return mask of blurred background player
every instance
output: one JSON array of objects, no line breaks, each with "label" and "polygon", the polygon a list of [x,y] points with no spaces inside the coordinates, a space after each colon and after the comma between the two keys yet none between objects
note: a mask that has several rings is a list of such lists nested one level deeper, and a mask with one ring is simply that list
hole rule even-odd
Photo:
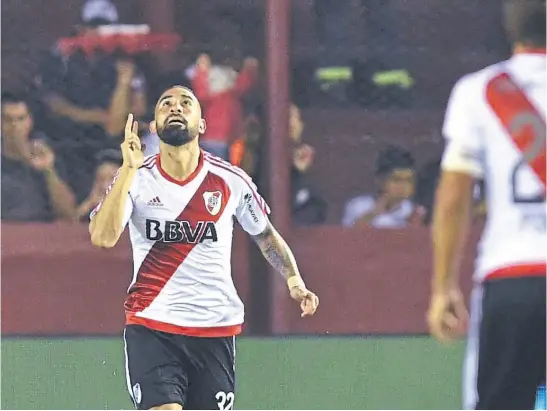
[{"label": "blurred background player", "polygon": [[134,275],[125,304],[126,322],[125,335],[128,388],[134,402],[139,409],[233,409],[235,380],[235,335],[241,333],[244,315],[243,306],[232,281],[230,267],[234,217],[256,241],[265,257],[285,278],[292,298],[301,303],[302,316],[315,314],[319,298],[306,288],[289,247],[268,221],[269,208],[246,173],[199,148],[198,137],[206,131],[200,105],[191,91],[184,87],[176,86],[164,92],[157,103],[151,128],[160,138],[160,154],[145,159],[137,133],[138,123],[129,115],[122,144],[123,164],[103,200],[92,213],[90,227],[91,240],[95,246],[110,248],[116,244],[128,222],[134,258]]},{"label": "blurred background player", "polygon": [[546,216],[545,201],[546,179],[545,77],[546,63],[545,53],[546,17],[544,0],[506,1],[504,8],[506,25],[513,44],[513,56],[508,60],[462,78],[453,89],[446,114],[444,129],[447,145],[442,162],[442,172],[437,193],[433,221],[434,267],[433,290],[428,317],[431,333],[440,340],[449,341],[466,330],[468,318],[457,275],[466,229],[470,219],[474,183],[475,179],[485,178],[488,215],[477,260],[463,382],[465,407],[480,409],[533,409],[536,389],[545,380],[546,328],[546,292],[545,271]]}]

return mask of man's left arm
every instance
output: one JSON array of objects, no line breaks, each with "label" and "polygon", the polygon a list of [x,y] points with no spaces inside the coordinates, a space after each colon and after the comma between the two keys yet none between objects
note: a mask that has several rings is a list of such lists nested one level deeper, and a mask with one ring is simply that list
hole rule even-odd
[{"label": "man's left arm", "polygon": [[[236,212],[236,218],[243,229],[252,237],[259,247],[262,253],[271,266],[279,272],[286,280],[288,289],[292,298],[301,303],[302,316],[313,315],[317,308],[319,301],[316,295],[308,290],[300,274],[294,255],[286,242],[273,226],[268,217],[270,210],[263,198],[258,193],[254,184],[249,177],[245,176],[246,183],[240,193],[239,203]],[[238,173],[245,173],[241,169]]]},{"label": "man's left arm", "polygon": [[434,274],[432,286],[433,293],[442,292],[457,286],[458,282],[459,265],[471,216],[474,182],[474,176],[460,171],[442,171],[437,190],[432,225],[432,236],[434,247]]},{"label": "man's left arm", "polygon": [[459,272],[467,231],[472,215],[473,193],[476,179],[484,176],[483,163],[483,144],[477,115],[478,109],[471,105],[476,101],[475,94],[479,89],[476,84],[465,77],[457,83],[452,92],[447,109],[443,129],[443,133],[447,141],[441,164],[441,174],[437,188],[433,212],[432,226],[433,264],[432,293],[428,315],[428,320],[431,333],[438,339],[447,342],[466,331],[468,315],[459,285]]},{"label": "man's left arm", "polygon": [[302,317],[314,314],[319,303],[318,297],[312,292],[308,290],[299,272],[295,258],[290,248],[286,242],[269,221],[266,227],[260,234],[251,236],[257,244],[265,258],[273,268],[283,276],[287,284],[288,289],[292,298],[301,303]]},{"label": "man's left arm", "polygon": [[483,151],[482,138],[476,117],[476,108],[470,105],[476,90],[476,85],[465,78],[456,84],[450,98],[443,127],[443,133],[446,138],[446,146],[441,163],[441,173],[437,189],[433,211],[432,232],[434,251],[434,265],[433,292],[445,290],[456,285],[460,259],[468,226],[472,216],[472,207],[475,184],[476,180],[482,178],[484,174],[483,165]]}]

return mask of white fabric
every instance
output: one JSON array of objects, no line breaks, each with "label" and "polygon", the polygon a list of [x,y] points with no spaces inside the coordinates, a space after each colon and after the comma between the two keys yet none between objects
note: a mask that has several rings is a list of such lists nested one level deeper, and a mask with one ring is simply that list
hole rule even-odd
[{"label": "white fabric", "polygon": [[[465,172],[474,177],[484,177],[486,187],[487,223],[480,243],[474,279],[480,281],[489,273],[501,268],[518,265],[545,263],[546,225],[545,203],[520,203],[513,200],[513,176],[516,166],[522,159],[522,155],[489,105],[486,99],[486,88],[492,79],[502,73],[507,73],[518,86],[523,89],[528,98],[545,119],[546,107],[545,103],[546,81],[545,71],[547,67],[545,55],[535,54],[522,54],[464,77],[455,84],[448,105],[443,130],[447,145],[442,162],[443,170]],[[528,196],[544,192],[539,179],[526,163],[518,172],[516,177],[518,185],[515,190]]]},{"label": "white fabric", "polygon": [[482,317],[482,305],[483,291],[482,286],[478,285],[473,290],[470,301],[470,320],[468,332],[466,350],[464,360],[462,384],[463,398],[463,408],[470,410],[475,409],[478,399],[477,387],[478,369],[479,341],[480,333],[480,325]]},{"label": "white fabric", "polygon": [[[405,227],[415,208],[413,204],[410,200],[403,200],[399,206],[388,212],[377,215],[370,222],[370,226],[377,228],[400,228]],[[361,217],[373,211],[376,204],[375,198],[371,195],[362,195],[354,198],[347,203],[345,209],[342,220],[342,225],[349,227],[354,226]]]},{"label": "white fabric", "polygon": [[95,19],[102,19],[107,21],[113,23],[117,22],[119,17],[118,12],[116,7],[111,1],[107,0],[87,0],[82,9],[82,20],[85,22],[89,22]]},{"label": "white fabric", "polygon": [[[132,284],[139,281],[138,275],[143,263],[157,242],[153,237],[165,227],[167,222],[186,222],[200,234],[206,231],[195,228],[213,223],[217,234],[217,240],[199,239],[192,244],[187,255],[176,269],[173,275],[160,284],[161,289],[152,302],[143,310],[134,314],[141,317],[183,327],[219,327],[243,324],[244,308],[231,278],[231,255],[234,217],[238,220],[244,230],[253,236],[262,232],[267,228],[270,209],[256,190],[256,186],[244,171],[208,154],[204,154],[206,159],[202,167],[192,180],[181,186],[164,178],[159,170],[155,156],[147,158],[135,177],[125,211],[129,218],[129,228],[134,264]],[[178,261],[178,251],[162,239],[162,251],[155,254],[148,264],[157,270],[154,275],[173,268],[173,261]],[[209,203],[207,195],[217,192],[225,193],[220,198],[220,203]],[[191,200],[194,207],[188,214],[183,214]],[[150,220],[158,223],[160,228],[151,229]],[[187,220],[187,216],[198,216],[196,221]],[[216,213],[222,205],[224,209],[221,214]],[[215,223],[211,216],[219,216]],[[143,290],[147,293],[154,290]]]}]

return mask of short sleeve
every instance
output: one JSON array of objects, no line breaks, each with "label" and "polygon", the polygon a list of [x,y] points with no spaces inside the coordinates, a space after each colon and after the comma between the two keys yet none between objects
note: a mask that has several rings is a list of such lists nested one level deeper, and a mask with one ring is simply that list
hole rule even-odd
[{"label": "short sleeve", "polygon": [[481,88],[469,78],[465,77],[456,84],[451,94],[445,115],[443,134],[446,140],[446,145],[441,164],[442,169],[446,171],[455,171],[469,174],[476,178],[484,176],[483,157],[483,141],[480,124],[478,120],[477,110],[479,109],[477,102],[481,100],[480,92]]},{"label": "short sleeve", "polygon": [[269,207],[257,190],[256,186],[249,177],[242,179],[242,188],[240,191],[240,196],[238,206],[236,212],[236,218],[243,229],[250,235],[257,235],[263,232],[266,228],[269,221],[268,216],[271,212]]},{"label": "short sleeve", "polygon": [[349,201],[346,205],[342,219],[342,225],[346,227],[350,227],[354,226],[357,221],[364,215],[371,212],[374,208],[375,203],[373,198],[370,196],[360,196],[362,197],[357,197]]},{"label": "short sleeve", "polygon": [[[133,197],[131,193],[135,188],[132,187],[126,200],[124,208],[124,213],[122,223],[122,229],[125,229],[130,219],[133,212],[134,206]],[[107,189],[103,198],[95,207],[91,212],[89,217],[91,221],[98,212],[102,206],[105,198],[111,190],[119,175],[120,170],[118,170],[111,184]],[[133,182],[133,187],[135,184]]]}]

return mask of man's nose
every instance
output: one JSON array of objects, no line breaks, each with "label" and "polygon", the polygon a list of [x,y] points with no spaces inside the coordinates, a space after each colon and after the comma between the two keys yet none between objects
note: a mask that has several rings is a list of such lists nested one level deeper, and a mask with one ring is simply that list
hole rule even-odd
[{"label": "man's nose", "polygon": [[171,113],[182,113],[182,105],[178,104],[171,106]]}]

